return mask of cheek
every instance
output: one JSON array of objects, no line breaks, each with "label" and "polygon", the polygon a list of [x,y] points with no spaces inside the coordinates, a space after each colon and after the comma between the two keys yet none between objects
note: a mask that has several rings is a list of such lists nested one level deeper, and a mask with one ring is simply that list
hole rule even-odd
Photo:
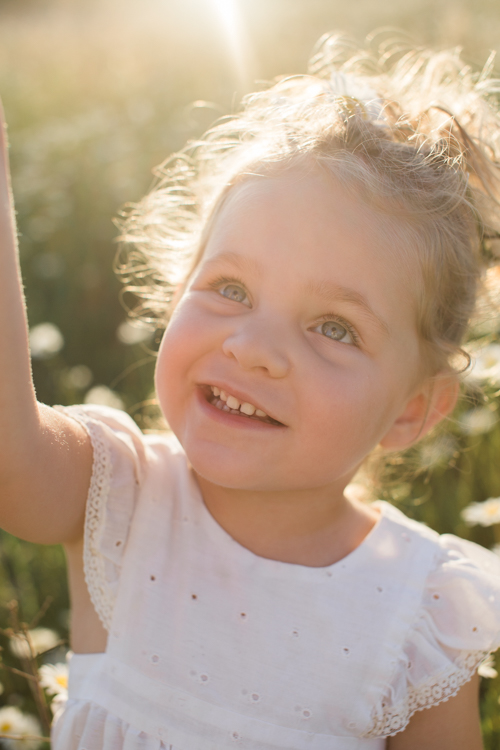
[{"label": "cheek", "polygon": [[213,347],[210,337],[210,326],[206,316],[202,315],[190,305],[184,305],[176,310],[164,335],[158,354],[155,373],[155,386],[162,411],[168,422],[172,425],[175,412],[181,407],[185,398],[196,379],[196,369],[200,362]]},{"label": "cheek", "polygon": [[165,334],[160,348],[157,357],[155,372],[155,386],[157,398],[163,415],[169,425],[172,426],[172,419],[171,406],[177,402],[176,383],[178,379],[173,371],[172,364],[176,363],[176,358],[170,356],[170,351]]},{"label": "cheek", "polygon": [[339,378],[333,387],[322,395],[319,389],[309,400],[300,423],[306,431],[301,447],[307,462],[328,466],[346,465],[347,470],[351,464],[355,465],[372,446],[362,418],[366,415],[366,406],[351,382]]},{"label": "cheek", "polygon": [[186,333],[180,319],[179,323],[172,321],[164,334],[157,358],[155,373],[155,380],[156,390],[162,411],[168,423],[172,425],[172,410],[180,401],[183,385],[186,381],[186,377],[191,359],[190,352],[192,339]]},{"label": "cheek", "polygon": [[301,423],[306,425],[311,436],[310,445],[323,456],[334,450],[337,456],[351,455],[354,462],[358,462],[377,445],[384,435],[395,417],[396,405],[398,397],[396,383],[388,382],[387,375],[374,366],[366,368],[337,368],[323,377],[310,379],[309,395],[302,407]]}]

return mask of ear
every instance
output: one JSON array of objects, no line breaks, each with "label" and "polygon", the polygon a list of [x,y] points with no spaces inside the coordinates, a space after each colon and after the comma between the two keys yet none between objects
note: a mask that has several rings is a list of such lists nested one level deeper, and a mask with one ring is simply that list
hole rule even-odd
[{"label": "ear", "polygon": [[459,392],[459,384],[457,378],[452,373],[444,371],[432,377],[427,379],[420,385],[418,390],[408,401],[403,410],[380,442],[383,448],[390,451],[404,450],[420,439],[451,412],[456,404]]}]

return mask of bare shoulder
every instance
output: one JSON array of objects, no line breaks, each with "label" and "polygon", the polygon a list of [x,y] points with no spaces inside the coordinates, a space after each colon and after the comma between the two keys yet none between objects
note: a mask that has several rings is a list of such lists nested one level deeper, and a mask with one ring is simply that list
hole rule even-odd
[{"label": "bare shoulder", "polygon": [[0,505],[0,526],[10,533],[29,541],[45,544],[67,543],[77,540],[83,533],[85,506],[92,469],[92,446],[86,430],[77,422],[61,412],[40,403],[38,427],[24,433],[21,438],[13,440],[9,460],[0,472],[2,501]]},{"label": "bare shoulder", "polygon": [[449,750],[483,750],[483,744],[481,736],[478,699],[479,685],[479,676],[475,675],[470,681],[461,688],[457,695],[447,701],[428,709],[418,712],[413,716],[405,730],[389,739],[387,745],[388,750]]}]

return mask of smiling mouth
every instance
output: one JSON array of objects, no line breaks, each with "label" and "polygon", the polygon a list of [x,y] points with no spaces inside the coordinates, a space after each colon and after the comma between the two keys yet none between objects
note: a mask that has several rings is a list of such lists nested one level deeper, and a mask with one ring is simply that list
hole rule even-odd
[{"label": "smiling mouth", "polygon": [[242,402],[234,396],[215,386],[208,386],[207,401],[221,411],[232,414],[246,417],[250,419],[278,426],[284,426],[282,423],[272,418],[263,411],[259,409],[249,402]]}]

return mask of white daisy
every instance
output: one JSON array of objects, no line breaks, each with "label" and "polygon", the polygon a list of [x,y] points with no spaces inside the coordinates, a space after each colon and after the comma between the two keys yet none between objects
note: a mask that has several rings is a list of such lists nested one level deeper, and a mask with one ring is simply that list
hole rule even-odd
[{"label": "white daisy", "polygon": [[[40,654],[56,646],[60,639],[59,635],[55,631],[48,628],[35,628],[29,631],[29,637],[35,654]],[[18,632],[10,638],[10,648],[15,657],[22,658],[30,658],[30,650],[28,642],[24,634]]]},{"label": "white daisy", "polygon": [[458,422],[460,428],[463,433],[471,435],[477,435],[486,433],[492,430],[498,420],[497,415],[487,407],[476,407],[464,413],[459,417]]},{"label": "white daisy", "polygon": [[42,686],[49,695],[60,695],[67,696],[68,682],[68,666],[64,663],[59,663],[55,664],[46,664],[41,666],[39,670],[40,681]]},{"label": "white daisy", "polygon": [[62,334],[58,327],[51,323],[47,322],[38,325],[32,328],[29,333],[31,355],[33,358],[46,359],[51,357],[58,353],[64,346],[64,339]]},{"label": "white daisy", "polygon": [[84,404],[93,404],[107,406],[118,409],[124,410],[125,406],[123,401],[120,396],[108,387],[104,385],[96,385],[88,391],[84,399]]},{"label": "white daisy", "polygon": [[131,345],[148,341],[152,335],[151,329],[144,326],[137,321],[132,322],[128,320],[120,324],[117,330],[117,338],[124,344]]},{"label": "white daisy", "polygon": [[500,344],[491,344],[475,352],[470,352],[472,356],[472,366],[467,376],[472,379],[482,381],[490,381],[500,386]]},{"label": "white daisy", "polygon": [[478,669],[478,674],[482,677],[490,679],[494,679],[498,676],[498,672],[495,668],[495,660],[493,654],[489,654],[486,658],[480,665]]},{"label": "white daisy", "polygon": [[420,460],[421,466],[425,469],[429,469],[435,466],[449,461],[457,449],[457,441],[452,435],[443,435],[429,443],[422,445],[420,449]]},{"label": "white daisy", "polygon": [[468,525],[474,525],[489,526],[500,523],[500,498],[492,498],[480,503],[474,503],[468,506],[462,511],[461,515]]},{"label": "white daisy", "polygon": [[[0,734],[5,734],[23,737],[30,736],[41,736],[41,728],[39,722],[32,716],[24,714],[16,707],[7,706],[0,709]],[[35,750],[41,746],[42,742],[38,740],[21,739],[19,740],[1,739],[2,746],[11,750]]]}]

